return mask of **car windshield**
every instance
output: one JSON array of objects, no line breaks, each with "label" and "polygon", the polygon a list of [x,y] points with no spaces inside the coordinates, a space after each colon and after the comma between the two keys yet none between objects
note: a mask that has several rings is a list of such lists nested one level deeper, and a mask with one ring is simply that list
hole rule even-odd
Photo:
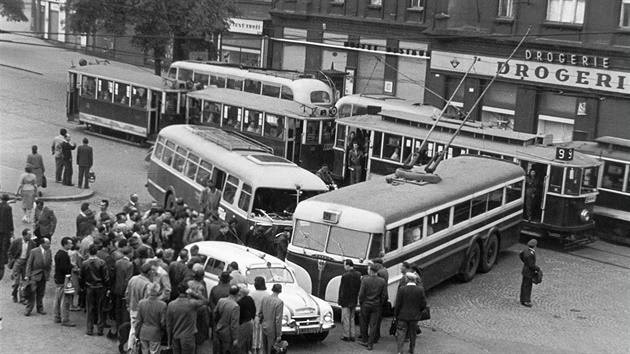
[{"label": "car windshield", "polygon": [[291,273],[286,268],[276,267],[269,267],[267,268],[255,268],[247,270],[246,275],[247,279],[250,284],[254,284],[256,277],[263,277],[266,283],[293,283],[294,279]]},{"label": "car windshield", "polygon": [[[263,212],[273,218],[286,218],[290,219],[292,214],[294,211],[298,201],[297,196],[297,191],[293,189],[258,188],[255,192],[254,197],[254,205],[253,203],[254,212],[263,216]],[[302,201],[318,194],[318,191],[312,191],[300,190],[299,201]]]}]

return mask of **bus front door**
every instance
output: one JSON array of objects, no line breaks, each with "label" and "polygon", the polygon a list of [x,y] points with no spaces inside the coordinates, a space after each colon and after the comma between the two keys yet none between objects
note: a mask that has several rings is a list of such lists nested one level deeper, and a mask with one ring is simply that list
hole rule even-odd
[{"label": "bus front door", "polygon": [[79,109],[78,100],[79,96],[78,77],[78,73],[69,73],[69,78],[67,90],[67,115],[68,121],[79,122]]}]

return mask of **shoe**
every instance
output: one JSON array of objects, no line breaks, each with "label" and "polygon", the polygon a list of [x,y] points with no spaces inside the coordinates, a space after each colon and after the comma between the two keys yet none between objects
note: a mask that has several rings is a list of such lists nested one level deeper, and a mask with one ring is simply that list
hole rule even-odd
[{"label": "shoe", "polygon": [[530,302],[521,302],[522,305],[528,307],[532,307],[532,303]]},{"label": "shoe", "polygon": [[373,345],[369,345],[366,347],[368,348],[366,349],[370,351],[373,350]]},{"label": "shoe", "polygon": [[354,337],[350,337],[349,340],[351,342],[355,342],[355,338]]},{"label": "shoe", "polygon": [[349,338],[347,337],[341,337],[341,340],[347,342],[349,341]]},{"label": "shoe", "polygon": [[91,336],[93,335],[93,332],[86,332],[86,335]]},{"label": "shoe", "polygon": [[54,319],[54,323],[61,323],[61,319]]},{"label": "shoe", "polygon": [[73,183],[66,185],[68,186],[75,186],[75,184],[71,184]]},{"label": "shoe", "polygon": [[12,298],[13,298],[13,302],[16,303],[18,302],[18,299],[16,295],[13,295]]},{"label": "shoe", "polygon": [[24,316],[28,317],[28,315],[29,317],[31,313],[32,312],[28,311],[24,313]]},{"label": "shoe", "polygon": [[81,308],[77,306],[72,306],[69,308],[69,312],[70,311],[76,312],[81,310]]},{"label": "shoe", "polygon": [[42,310],[41,311],[39,310],[36,312],[41,315],[46,315],[47,313],[46,311]]},{"label": "shoe", "polygon": [[76,325],[75,323],[68,321],[64,321],[66,322],[62,322],[61,325],[67,327],[75,327]]},{"label": "shoe", "polygon": [[99,336],[103,336],[104,333],[102,332],[97,332],[98,337]]},{"label": "shoe", "polygon": [[368,343],[366,342],[359,341],[358,344],[366,347],[368,346]]}]

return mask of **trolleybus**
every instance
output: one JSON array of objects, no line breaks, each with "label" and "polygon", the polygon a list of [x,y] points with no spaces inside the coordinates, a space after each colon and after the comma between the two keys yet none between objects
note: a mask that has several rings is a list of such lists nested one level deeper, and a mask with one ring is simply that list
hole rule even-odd
[{"label": "trolleybus", "polygon": [[371,114],[375,114],[383,110],[387,110],[402,111],[412,113],[427,114],[427,110],[440,112],[434,107],[430,106],[389,95],[365,94],[355,94],[342,97],[335,104],[338,114],[340,118],[358,115]]},{"label": "trolleybus", "polygon": [[222,88],[209,88],[204,90],[192,91],[188,94],[187,117],[189,124],[198,124],[219,127],[224,130],[237,131],[272,148],[274,153],[291,161],[310,171],[316,171],[325,163],[332,163],[333,157],[334,117],[329,117],[326,108],[315,106],[307,106],[298,102],[258,95],[243,91],[238,91]]},{"label": "trolleybus", "polygon": [[192,61],[178,61],[171,64],[168,73],[168,78],[175,81],[176,85],[193,89],[201,89],[211,87],[225,88],[269,97],[298,102],[310,106],[318,106],[326,109],[326,115],[334,116],[336,112],[333,100],[335,96],[330,86],[324,82],[294,71],[271,70],[258,68],[244,68],[237,66],[223,63]]},{"label": "trolleybus", "polygon": [[[338,156],[344,162],[349,131],[363,131],[362,136],[370,142],[366,152],[366,170],[368,179],[373,175],[384,175],[392,173],[410,160],[408,156],[418,153],[417,164],[425,164],[438,153],[443,153],[446,159],[463,154],[475,154],[495,157],[517,162],[525,171],[536,170],[534,209],[530,220],[525,221],[522,232],[537,236],[555,236],[568,244],[593,241],[595,224],[591,216],[598,192],[597,185],[601,162],[594,158],[578,152],[569,150],[565,151],[549,145],[552,140],[552,136],[529,134],[494,128],[478,122],[467,122],[446,151],[442,151],[459,126],[451,121],[438,123],[436,128],[427,139],[429,130],[435,122],[433,116],[391,111],[384,111],[376,115],[364,115],[337,119],[337,136],[335,150],[336,168]],[[426,138],[427,143],[422,151],[417,151]]]},{"label": "trolleybus", "polygon": [[212,181],[222,195],[218,212],[219,218],[224,221],[237,219],[237,230],[239,235],[245,235],[257,226],[265,227],[266,235],[270,235],[272,242],[275,235],[291,224],[291,216],[297,204],[301,201],[328,190],[326,186],[318,177],[283,158],[271,154],[268,147],[238,134],[211,127],[184,125],[173,125],[163,129],[159,134],[150,159],[147,187],[154,199],[169,209],[173,207],[177,198],[181,198],[193,209],[199,210],[199,198],[208,181]]},{"label": "trolleybus", "polygon": [[344,272],[343,261],[351,258],[359,272],[365,274],[372,259],[381,258],[389,274],[388,292],[390,301],[394,300],[401,276],[400,267],[404,261],[419,265],[422,270],[422,282],[427,289],[457,274],[465,281],[470,281],[478,271],[489,272],[497,262],[499,252],[512,246],[518,242],[522,216],[525,174],[518,164],[494,158],[478,156],[460,156],[442,162],[433,174],[424,173],[423,167],[415,167],[410,174],[418,177],[405,180],[392,175],[377,178],[314,197],[301,203],[294,214],[294,226],[292,239],[288,249],[287,261],[297,274],[301,287],[336,306],[341,276]]},{"label": "trolleybus", "polygon": [[166,80],[142,69],[118,66],[114,65],[92,65],[75,67],[68,70],[69,76],[67,99],[67,114],[69,119],[77,118],[79,122],[85,124],[87,130],[92,133],[109,135],[141,143],[154,139],[161,128],[174,124],[183,124],[185,120],[185,94],[187,90],[175,88]]},{"label": "trolleybus", "polygon": [[630,244],[630,140],[606,136],[595,139],[593,142],[576,141],[562,145],[598,159],[603,162],[598,181],[599,194],[594,209],[594,215],[599,227],[600,235],[614,241]]}]

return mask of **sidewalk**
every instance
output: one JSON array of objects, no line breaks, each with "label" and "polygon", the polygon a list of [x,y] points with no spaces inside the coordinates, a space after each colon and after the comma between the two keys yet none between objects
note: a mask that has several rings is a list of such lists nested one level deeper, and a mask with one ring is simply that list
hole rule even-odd
[{"label": "sidewalk", "polygon": [[[42,195],[41,199],[48,202],[53,201],[71,201],[87,199],[91,198],[95,194],[92,189],[83,190],[75,186],[65,186],[54,181],[54,176],[50,175],[46,175],[48,184],[47,188],[41,188]],[[15,198],[15,193],[17,190],[17,186],[19,178],[23,170],[19,170],[11,167],[4,166],[0,166],[0,194],[6,193]]]}]

